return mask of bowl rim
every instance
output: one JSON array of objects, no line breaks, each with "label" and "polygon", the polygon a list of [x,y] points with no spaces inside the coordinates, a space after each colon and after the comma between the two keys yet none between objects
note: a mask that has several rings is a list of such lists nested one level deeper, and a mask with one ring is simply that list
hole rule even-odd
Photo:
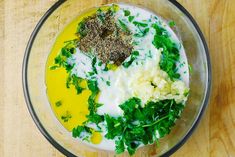
[{"label": "bowl rim", "polygon": [[[60,0],[53,4],[48,10],[41,18],[35,27],[31,35],[27,44],[23,60],[22,72],[22,76],[23,90],[26,103],[30,114],[34,122],[41,133],[54,147],[66,156],[72,157],[76,157],[76,155],[75,155],[66,149],[61,145],[49,134],[40,121],[33,107],[30,97],[28,86],[27,74],[28,66],[28,62],[33,43],[37,35],[44,23],[47,19],[57,8],[63,4],[67,0]],[[199,113],[196,118],[191,127],[181,140],[174,146],[169,150],[162,155],[163,157],[167,157],[171,155],[179,149],[188,139],[192,134],[198,125],[206,108],[207,108],[211,91],[211,84],[212,80],[211,65],[209,53],[209,50],[205,39],[203,34],[195,20],[192,16],[181,4],[174,0],[167,0],[171,3],[176,7],[182,12],[183,12],[193,25],[195,28],[202,42],[205,52],[207,64],[208,75],[207,86],[204,98],[203,104],[200,109]]]}]

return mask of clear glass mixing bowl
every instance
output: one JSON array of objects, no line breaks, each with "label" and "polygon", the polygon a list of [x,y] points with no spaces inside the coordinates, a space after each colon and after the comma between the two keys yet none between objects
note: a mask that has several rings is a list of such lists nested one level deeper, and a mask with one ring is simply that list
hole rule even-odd
[{"label": "clear glass mixing bowl", "polygon": [[[102,156],[113,156],[114,152],[96,149],[79,142],[77,139],[72,138],[68,131],[64,129],[54,115],[47,98],[45,82],[45,65],[52,46],[57,36],[67,24],[84,11],[90,8],[114,2],[123,2],[141,6],[150,10],[161,16],[167,20],[174,20],[178,27],[179,34],[181,35],[181,39],[185,48],[189,64],[193,67],[193,72],[190,78],[190,86],[191,92],[184,111],[183,110],[182,116],[177,122],[171,133],[160,141],[160,147],[154,146],[156,145],[141,147],[134,156],[168,156],[177,150],[189,137],[199,122],[204,111],[208,103],[211,83],[211,72],[209,55],[207,46],[204,38],[198,26],[190,14],[179,4],[174,0],[67,0],[69,1],[60,0],[51,7],[40,20],[32,34],[26,49],[23,67],[23,84],[26,101],[30,112],[34,121],[42,133],[48,140],[53,145],[64,154],[67,156],[86,156],[91,157]],[[129,156],[125,152],[122,156]]]}]

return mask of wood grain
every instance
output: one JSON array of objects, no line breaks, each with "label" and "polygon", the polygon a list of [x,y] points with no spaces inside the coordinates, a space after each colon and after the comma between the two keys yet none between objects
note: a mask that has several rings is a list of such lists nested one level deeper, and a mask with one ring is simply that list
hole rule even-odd
[{"label": "wood grain", "polygon": [[[0,53],[0,58],[3,59],[4,59],[4,29],[5,31],[4,26],[4,5],[3,1],[0,1],[0,47],[2,47],[2,49]],[[0,120],[2,120],[2,123],[0,125],[0,130],[1,134],[3,132],[4,124],[3,116],[2,112],[4,111],[4,102],[3,98],[4,94],[3,95],[4,91],[5,90],[0,90]],[[0,62],[0,73],[3,74],[1,78],[0,79],[0,88],[3,89],[4,79],[3,62]],[[4,137],[2,136],[0,136],[0,156],[3,156],[3,154],[4,148],[3,150],[4,142]]]},{"label": "wood grain", "polygon": [[[210,104],[199,126],[194,133],[182,148],[173,155],[176,157],[200,156],[205,157],[231,157],[235,156],[235,63],[235,0],[178,0],[193,16],[196,20],[201,28],[209,45],[213,71],[213,87]],[[0,128],[0,156],[3,157],[48,157],[62,157],[63,155],[50,145],[44,137],[40,133],[33,122],[30,116],[25,103],[23,94],[21,78],[22,77],[21,70],[24,52],[29,37],[36,24],[40,18],[55,2],[55,0],[0,0],[0,45],[2,48],[0,54],[1,61],[0,64],[0,71],[1,75],[0,82],[0,117],[1,121]]]},{"label": "wood grain", "polygon": [[211,114],[210,115],[210,154],[213,156],[235,156],[235,130],[234,132],[235,124],[235,39],[234,41],[235,33],[235,1],[228,1],[224,0],[217,2],[214,0],[211,4],[210,16],[212,20],[211,19],[210,26],[210,48],[212,53],[211,57],[214,62],[213,67],[214,80],[213,83],[214,85],[210,109]]}]

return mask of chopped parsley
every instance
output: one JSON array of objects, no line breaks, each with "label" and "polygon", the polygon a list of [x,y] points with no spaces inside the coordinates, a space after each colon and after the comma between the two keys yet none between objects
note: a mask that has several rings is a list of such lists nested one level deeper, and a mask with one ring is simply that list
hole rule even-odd
[{"label": "chopped parsley", "polygon": [[88,108],[90,112],[90,115],[95,114],[97,110],[97,107],[99,107],[102,105],[98,103],[97,104],[95,100],[99,92],[99,90],[98,86],[97,81],[92,80],[88,80],[87,82],[89,90],[93,93],[89,96],[88,101]]},{"label": "chopped parsley", "polygon": [[81,84],[84,79],[83,79],[79,77],[74,74],[72,74],[72,70],[74,66],[74,64],[72,65],[67,62],[67,59],[71,57],[75,52],[76,51],[77,43],[78,42],[75,38],[74,40],[64,41],[65,45],[61,50],[59,54],[55,57],[54,62],[55,65],[51,66],[50,69],[53,70],[57,69],[58,68],[65,68],[65,69],[68,74],[68,76],[66,81],[66,85],[67,89],[68,87],[69,89],[72,84],[74,86],[77,92],[77,94],[80,94],[85,88],[81,86]]},{"label": "chopped parsley", "polygon": [[134,61],[139,55],[139,52],[137,51],[133,51],[131,54],[131,55],[128,61],[123,62],[122,65],[126,68],[128,68]]},{"label": "chopped parsley", "polygon": [[50,70],[54,70],[60,67],[57,65],[53,65],[55,66],[51,66],[50,69]]},{"label": "chopped parsley", "polygon": [[148,24],[136,21],[135,21],[132,23],[136,26],[141,27],[147,27],[148,25]]},{"label": "chopped parsley", "polygon": [[150,29],[148,28],[144,28],[146,29],[141,30],[143,29],[139,29],[140,31],[140,32],[133,35],[136,37],[143,37],[148,33]]},{"label": "chopped parsley", "polygon": [[101,8],[99,8],[96,13],[99,20],[103,23],[105,22],[105,15],[103,11],[102,12]]},{"label": "chopped parsley", "polygon": [[[174,126],[176,118],[177,120],[184,107],[183,103],[178,104],[173,100],[164,100],[157,102],[152,101],[147,103],[143,108],[141,105],[141,99],[134,97],[129,99],[125,102],[119,106],[124,112],[123,116],[113,117],[107,114],[103,115],[99,115],[95,113],[91,114],[87,116],[89,122],[95,123],[99,129],[99,123],[105,122],[107,132],[105,135],[106,139],[115,140],[115,150],[117,154],[123,153],[126,149],[130,155],[133,155],[138,147],[142,144],[146,145],[149,144],[153,144],[154,142],[158,142],[159,138],[161,138],[170,133],[171,128]],[[91,133],[92,129],[84,125],[85,126],[79,126],[73,129],[73,137],[77,137],[83,139],[85,135],[81,136],[83,134],[87,135],[87,140]],[[159,134],[159,136],[156,135]]]},{"label": "chopped parsley", "polygon": [[124,16],[129,16],[131,14],[129,10],[124,10]]},{"label": "chopped parsley", "polygon": [[137,25],[137,27],[139,31],[139,32],[134,34],[135,37],[143,37],[149,32],[150,28],[146,27],[149,25],[146,23],[135,21],[133,23],[136,27]]},{"label": "chopped parsley", "polygon": [[109,87],[110,85],[110,81],[106,81],[106,83]]},{"label": "chopped parsley", "polygon": [[[119,154],[125,151],[125,147],[131,156],[133,155],[140,144],[145,144],[143,145],[151,144],[158,141],[158,139],[170,133],[171,127],[175,124],[175,120],[178,119],[181,112],[184,106],[182,104],[178,104],[173,100],[164,100],[157,102],[148,102],[145,107],[141,107],[141,99],[134,97],[121,104],[120,107],[124,112],[123,116],[117,117],[115,118],[105,114],[105,121],[107,125],[107,134],[104,136],[108,139],[115,139],[116,149],[116,153]],[[160,136],[161,137],[157,137],[157,131]]]},{"label": "chopped parsley", "polygon": [[65,111],[67,112],[65,114],[61,116],[61,118],[64,122],[68,122],[70,118],[71,120],[72,116],[69,111]]},{"label": "chopped parsley", "polygon": [[[80,138],[89,142],[90,140],[89,141],[92,132],[90,131],[95,129],[89,128],[91,127],[86,126],[87,124],[92,123],[96,124],[99,129],[101,129],[99,125],[98,124],[104,121],[104,116],[102,115],[98,115],[96,112],[98,107],[102,106],[102,104],[96,102],[96,99],[99,92],[99,90],[98,86],[97,81],[93,80],[88,80],[87,83],[88,89],[92,92],[88,99],[88,109],[90,112],[87,116],[86,115],[87,119],[83,124],[84,125],[80,125],[73,129],[73,137],[77,137]],[[83,133],[87,134],[87,136],[79,136]]]},{"label": "chopped parsley", "polygon": [[88,140],[92,134],[92,129],[90,127],[84,126],[76,126],[78,127],[73,128],[72,132],[72,136],[75,138],[79,138],[83,140],[90,141]]},{"label": "chopped parsley", "polygon": [[77,34],[81,37],[83,37],[87,35],[88,31],[88,29],[86,27],[85,23],[85,19],[79,23],[77,29]]},{"label": "chopped parsley", "polygon": [[77,41],[76,39],[74,40],[66,41],[65,43],[66,45],[62,48],[60,52],[54,60],[55,65],[51,66],[50,69],[53,70],[58,69],[56,68],[64,67],[68,73],[69,72],[72,70],[72,69],[74,65],[69,64],[67,63],[67,59],[73,55],[71,54],[74,54],[76,50]]},{"label": "chopped parsley", "polygon": [[66,87],[69,88],[71,87],[69,86],[73,85],[75,88],[77,92],[77,94],[83,93],[82,92],[85,88],[81,86],[81,82],[82,83],[84,79],[83,79],[79,77],[74,74],[70,75],[69,75],[66,82]]},{"label": "chopped parsley", "polygon": [[55,103],[56,107],[60,107],[62,104],[62,102],[60,101],[58,101]]},{"label": "chopped parsley", "polygon": [[129,16],[128,19],[129,22],[132,22],[133,21],[135,17],[133,16]]},{"label": "chopped parsley", "polygon": [[193,73],[193,69],[191,65],[188,65],[189,73],[192,74]]},{"label": "chopped parsley", "polygon": [[177,79],[181,76],[180,75],[177,71],[177,67],[176,65],[180,58],[179,49],[176,43],[172,41],[172,38],[171,40],[169,35],[168,35],[166,30],[158,25],[159,24],[153,24],[152,28],[153,27],[154,28],[156,32],[154,37],[153,44],[157,49],[163,48],[163,49],[160,62],[160,67],[163,71],[167,72],[168,76],[173,80],[173,79]]},{"label": "chopped parsley", "polygon": [[120,28],[125,32],[129,33],[130,31],[127,26],[123,21],[119,19],[118,21],[119,23]]},{"label": "chopped parsley", "polygon": [[87,117],[89,121],[90,122],[95,123],[97,125],[102,122],[104,121],[104,116],[102,115],[100,115],[96,113],[88,115],[87,116]]},{"label": "chopped parsley", "polygon": [[176,25],[174,21],[169,21],[168,23],[170,27],[174,27]]}]

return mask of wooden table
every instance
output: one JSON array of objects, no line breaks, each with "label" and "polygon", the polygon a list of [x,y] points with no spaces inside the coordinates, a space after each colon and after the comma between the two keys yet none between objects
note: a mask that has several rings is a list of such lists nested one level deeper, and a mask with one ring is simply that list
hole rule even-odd
[{"label": "wooden table", "polygon": [[[235,0],[178,0],[194,17],[200,26],[204,34],[209,45],[213,71],[213,89],[210,104],[199,126],[194,133],[182,148],[173,155],[176,157],[205,157],[209,156],[216,157],[231,157],[235,156]],[[55,3],[55,0],[0,0],[0,65],[0,130],[0,157],[54,157],[63,156],[60,152],[55,149],[41,134],[32,120],[26,106],[23,94],[21,76],[22,78],[22,64],[25,47],[31,33],[38,21],[48,8]]]}]

